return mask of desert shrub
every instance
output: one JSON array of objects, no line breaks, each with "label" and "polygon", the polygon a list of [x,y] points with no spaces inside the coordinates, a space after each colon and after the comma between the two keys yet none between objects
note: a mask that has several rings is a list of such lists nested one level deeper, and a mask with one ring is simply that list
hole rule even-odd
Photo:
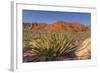
[{"label": "desert shrub", "polygon": [[76,48],[75,44],[74,46],[71,45],[73,41],[73,35],[72,34],[68,34],[57,32],[45,32],[47,33],[43,33],[38,36],[42,37],[37,39],[33,39],[29,42],[30,48],[32,48],[33,53],[36,54],[36,55],[42,57],[40,56],[45,57],[45,60],[48,61],[63,60],[65,56],[66,57],[67,57],[66,54],[68,54],[76,49]]}]

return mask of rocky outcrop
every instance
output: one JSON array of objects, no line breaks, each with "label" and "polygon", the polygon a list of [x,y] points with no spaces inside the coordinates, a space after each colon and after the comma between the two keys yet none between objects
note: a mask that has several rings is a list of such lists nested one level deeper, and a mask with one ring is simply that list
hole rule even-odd
[{"label": "rocky outcrop", "polygon": [[75,52],[77,59],[81,60],[80,59],[82,60],[83,59],[90,59],[91,57],[91,39],[89,38],[85,40],[84,40],[82,44],[78,50],[77,48],[76,54]]},{"label": "rocky outcrop", "polygon": [[72,32],[90,32],[91,31],[89,26],[86,26],[78,22],[66,22],[62,21],[58,21],[56,22],[51,24],[43,23],[23,23],[23,27],[27,29],[36,30],[40,30],[43,31],[41,30],[46,31],[59,31]]}]

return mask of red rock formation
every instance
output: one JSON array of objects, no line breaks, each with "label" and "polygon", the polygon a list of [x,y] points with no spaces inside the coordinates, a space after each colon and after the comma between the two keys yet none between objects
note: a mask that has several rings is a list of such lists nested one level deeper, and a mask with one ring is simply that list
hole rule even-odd
[{"label": "red rock formation", "polygon": [[41,23],[23,23],[24,28],[34,30],[40,30],[43,31],[41,30],[46,31],[59,31],[72,32],[90,32],[91,31],[90,28],[91,27],[89,27],[77,22],[69,22],[59,21],[51,24]]}]

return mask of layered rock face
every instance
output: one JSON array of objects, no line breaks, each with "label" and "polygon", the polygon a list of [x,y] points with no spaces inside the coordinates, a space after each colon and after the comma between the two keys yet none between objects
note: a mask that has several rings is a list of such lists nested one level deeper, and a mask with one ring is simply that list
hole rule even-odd
[{"label": "layered rock face", "polygon": [[62,21],[58,21],[51,24],[43,23],[23,23],[23,27],[27,29],[36,30],[38,30],[43,31],[41,30],[46,31],[59,31],[72,32],[90,32],[91,30],[90,31],[90,26],[86,26],[80,23],[76,22],[66,22]]},{"label": "layered rock face", "polygon": [[92,39],[88,38],[86,40],[85,39],[79,49],[77,49],[76,53],[75,53],[77,57],[77,59],[90,59],[91,57],[91,40]]}]

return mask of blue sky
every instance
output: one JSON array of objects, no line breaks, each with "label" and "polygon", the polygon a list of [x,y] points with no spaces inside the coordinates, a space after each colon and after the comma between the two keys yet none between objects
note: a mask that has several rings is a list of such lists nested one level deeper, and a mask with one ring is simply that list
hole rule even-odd
[{"label": "blue sky", "polygon": [[91,23],[91,14],[90,13],[86,13],[72,12],[65,12],[51,11],[43,11],[29,10],[23,10],[23,22],[28,23],[36,22],[49,23],[53,23],[57,21],[61,21],[72,22],[79,22],[86,25],[90,25]]}]

